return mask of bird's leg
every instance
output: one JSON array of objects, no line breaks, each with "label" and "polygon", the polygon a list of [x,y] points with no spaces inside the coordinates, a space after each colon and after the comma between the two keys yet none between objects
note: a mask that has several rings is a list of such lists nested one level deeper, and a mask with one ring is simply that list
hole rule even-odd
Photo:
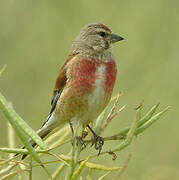
[{"label": "bird's leg", "polygon": [[88,132],[84,130],[82,132],[81,138],[82,137],[83,140],[88,134]]},{"label": "bird's leg", "polygon": [[88,132],[84,130],[84,126],[81,134],[81,136],[77,136],[76,139],[77,137],[77,146],[79,142],[82,146],[81,145],[81,149],[82,151],[85,147],[86,149],[86,144],[83,139],[85,139],[85,138],[88,134]]},{"label": "bird's leg", "polygon": [[81,151],[86,148],[86,145],[82,137],[83,136],[77,136],[76,138],[77,140],[77,144],[76,142],[77,146],[80,142],[81,146]]},{"label": "bird's leg", "polygon": [[[79,143],[83,146],[81,147],[83,151],[84,148],[86,148],[86,145],[84,141],[83,142],[83,138],[85,138],[87,134],[84,134],[82,131],[82,136],[76,136],[76,141],[77,139],[76,143],[78,146]],[[72,146],[74,143],[73,144],[74,141],[74,131],[73,126],[71,122],[69,122],[70,127],[72,135],[71,140]]]},{"label": "bird's leg", "polygon": [[81,136],[77,136],[76,139],[77,137],[77,146],[79,142],[80,142],[82,146],[81,149],[82,151],[85,147],[86,149],[86,144],[83,139],[88,135],[88,132],[84,130],[83,130],[81,134]]},{"label": "bird's leg", "polygon": [[100,136],[97,135],[88,124],[87,126],[92,133],[93,134],[93,138],[92,145],[91,146],[95,145],[95,149],[98,150],[99,150],[98,155],[99,155],[102,149],[102,147],[104,143],[104,139]]},{"label": "bird's leg", "polygon": [[71,131],[71,143],[73,146],[74,138],[74,133],[73,126],[71,122],[69,122],[70,127]]}]

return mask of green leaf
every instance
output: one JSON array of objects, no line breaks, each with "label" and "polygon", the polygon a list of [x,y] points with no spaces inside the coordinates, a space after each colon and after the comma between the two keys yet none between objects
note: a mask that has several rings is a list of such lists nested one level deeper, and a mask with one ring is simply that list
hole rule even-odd
[{"label": "green leaf", "polygon": [[138,109],[137,110],[135,122],[134,120],[133,122],[130,129],[129,130],[127,134],[127,136],[125,140],[114,148],[115,149],[110,150],[113,152],[120,151],[126,147],[131,143],[133,138],[138,125],[139,120],[141,112],[141,107]]},{"label": "green leaf", "polygon": [[43,149],[48,149],[48,147],[36,133],[23,119],[19,116],[10,104],[10,102],[9,104],[1,93],[0,94],[0,108],[7,119],[14,129],[15,130],[16,128],[16,132],[17,134],[17,129],[19,129],[19,131],[23,131],[23,133],[24,133],[31,137],[32,140]]},{"label": "green leaf", "polygon": [[148,128],[155,122],[166,112],[167,112],[170,107],[168,107],[162,111],[158,113],[152,117],[144,124],[138,128],[137,129],[135,133],[137,135],[141,133]]},{"label": "green leaf", "polygon": [[[23,143],[25,147],[28,151],[30,155],[34,158],[35,161],[41,164],[41,161],[38,155],[35,151],[34,149],[28,141],[26,134],[30,134],[28,133],[32,132],[31,128],[28,128],[28,126],[17,114],[13,109],[12,107],[6,100],[0,92],[0,108],[7,119],[12,126],[17,135]],[[34,138],[36,136],[33,136],[33,140]],[[36,134],[35,131],[34,134]]]},{"label": "green leaf", "polygon": [[107,109],[106,107],[103,111],[98,117],[96,121],[96,124],[94,129],[96,133],[97,134],[98,134],[101,128],[103,123],[104,123],[105,117],[104,119],[105,115]]},{"label": "green leaf", "polygon": [[[138,127],[142,126],[142,125],[150,119],[156,111],[158,107],[160,104],[161,103],[158,103],[152,107],[146,114],[147,115],[145,115],[140,119],[138,123]],[[129,132],[130,127],[128,127],[123,129],[122,129],[119,133],[114,136],[119,136],[124,135]]]}]

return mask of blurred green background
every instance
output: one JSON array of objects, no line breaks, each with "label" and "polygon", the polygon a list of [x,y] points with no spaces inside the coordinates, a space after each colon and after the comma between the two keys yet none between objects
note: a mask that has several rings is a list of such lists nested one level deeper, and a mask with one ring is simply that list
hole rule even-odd
[{"label": "blurred green background", "polygon": [[[138,137],[134,153],[131,162],[122,177],[125,180],[170,180],[179,179],[179,157],[178,153],[179,147],[179,121],[177,116],[179,103],[179,86],[177,78],[179,77],[179,2],[175,0],[171,1],[165,0],[152,0],[148,1],[140,0],[135,1],[131,0],[97,1],[96,0],[60,1],[55,0],[51,1],[40,0],[36,1],[28,1],[0,0],[0,67],[7,63],[7,68],[0,80],[0,90],[8,100],[12,102],[17,111],[34,129],[38,129],[46,117],[49,111],[52,91],[58,71],[68,54],[73,40],[83,25],[92,22],[101,22],[109,26],[113,31],[126,39],[114,46],[113,50],[118,68],[118,76],[114,92],[114,95],[121,90],[124,94],[120,100],[120,105],[128,104],[126,108],[110,125],[106,130],[105,135],[111,135],[123,127],[130,124],[135,117],[134,107],[144,100],[144,112],[158,102],[161,102],[160,110],[168,105],[172,107],[170,111],[163,116],[159,121],[146,131],[143,135]],[[113,166],[120,165],[124,162],[128,152],[128,147],[124,152],[120,153],[116,161],[112,161],[110,156],[101,157],[100,159],[104,164]],[[7,120],[0,115],[0,146],[7,146]],[[39,169],[41,173],[35,170],[34,179],[40,179],[47,178],[43,171]],[[112,146],[112,143],[105,143],[106,147]]]}]

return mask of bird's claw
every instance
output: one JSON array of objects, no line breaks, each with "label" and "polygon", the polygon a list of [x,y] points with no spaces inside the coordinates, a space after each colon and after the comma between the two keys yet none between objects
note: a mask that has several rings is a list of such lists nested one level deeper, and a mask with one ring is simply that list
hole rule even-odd
[{"label": "bird's claw", "polygon": [[80,142],[81,145],[81,151],[86,148],[86,145],[82,137],[81,136],[77,136],[76,139],[77,140],[76,143],[77,147],[78,146]]},{"label": "bird's claw", "polygon": [[102,149],[103,143],[104,145],[104,140],[101,136],[95,135],[94,136],[94,137],[92,141],[92,145],[91,146],[95,145],[94,146],[96,150],[99,150],[98,154],[99,156]]}]

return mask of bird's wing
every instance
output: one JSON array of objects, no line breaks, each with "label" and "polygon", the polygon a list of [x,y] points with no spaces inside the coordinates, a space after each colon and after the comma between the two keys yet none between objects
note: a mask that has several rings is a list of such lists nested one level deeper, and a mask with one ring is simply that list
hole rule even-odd
[{"label": "bird's wing", "polygon": [[67,79],[66,74],[66,66],[68,62],[72,59],[73,59],[73,57],[77,54],[70,54],[69,56],[63,65],[60,69],[58,76],[56,80],[55,86],[53,91],[53,95],[51,103],[51,108],[48,116],[46,120],[43,124],[42,127],[44,126],[51,116],[56,106],[58,99],[59,99],[62,92],[66,84]]}]

